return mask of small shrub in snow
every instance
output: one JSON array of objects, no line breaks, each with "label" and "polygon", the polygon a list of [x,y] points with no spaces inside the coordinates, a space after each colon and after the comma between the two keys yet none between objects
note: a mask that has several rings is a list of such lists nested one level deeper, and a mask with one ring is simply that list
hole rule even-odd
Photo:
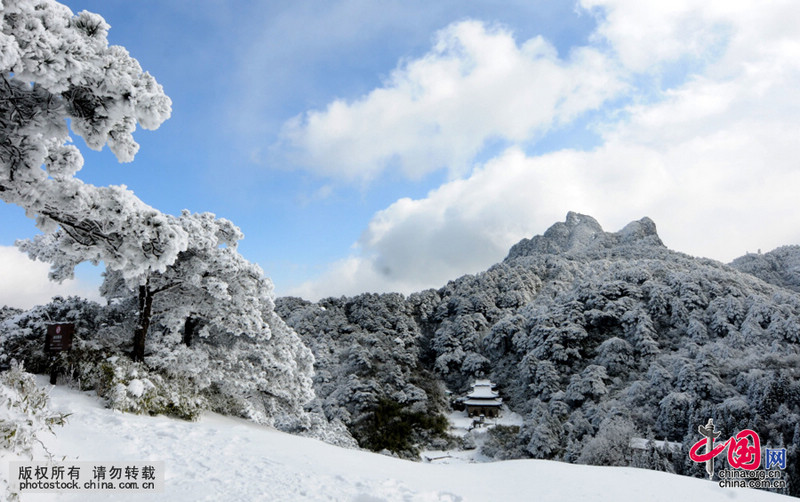
[{"label": "small shrub in snow", "polygon": [[344,423],[339,420],[332,420],[328,421],[322,413],[316,412],[308,413],[308,422],[305,426],[304,430],[296,431],[301,435],[319,440],[339,447],[355,449],[358,448],[358,443],[351,435]]},{"label": "small shrub in snow", "polygon": [[601,424],[596,435],[587,441],[577,461],[578,463],[595,465],[614,466],[627,466],[630,462],[630,440],[637,435],[634,425],[627,419],[620,417],[606,418]]},{"label": "small shrub in snow", "polygon": [[168,379],[157,373],[151,372],[141,363],[135,363],[125,358],[111,357],[101,367],[101,379],[98,383],[98,393],[104,396],[110,408],[126,412],[155,415],[161,414],[174,416],[188,420],[195,420],[206,404],[204,399],[197,395],[197,388],[184,379]]},{"label": "small shrub in snow", "polygon": [[502,425],[498,425],[489,429],[484,442],[481,447],[481,453],[491,458],[502,460],[524,457],[525,453],[520,444],[519,439],[520,427],[516,425],[506,426]]},{"label": "small shrub in snow", "polygon": [[357,435],[361,440],[361,445],[374,451],[388,450],[402,457],[411,458],[418,458],[419,454],[417,444],[428,444],[436,437],[445,437],[448,427],[448,421],[444,416],[410,411],[398,403],[387,399],[381,399],[376,406],[361,422],[354,425]]},{"label": "small shrub in snow", "polygon": [[[48,407],[49,397],[46,391],[36,385],[33,375],[25,372],[22,367],[13,360],[8,371],[0,373],[0,458],[33,458],[33,450],[35,443],[39,442],[38,435],[46,430],[52,432],[53,427],[65,423],[66,415],[51,412]],[[0,477],[0,493],[4,493],[6,501],[18,500],[18,495],[11,492],[4,475]]]},{"label": "small shrub in snow", "polygon": [[33,375],[25,372],[22,366],[13,361],[9,370],[0,374],[0,449],[14,454],[32,458],[33,445],[37,440],[37,434],[45,430],[52,431],[52,426],[64,424],[66,415],[52,413],[48,408],[49,397],[46,391],[36,385]]}]

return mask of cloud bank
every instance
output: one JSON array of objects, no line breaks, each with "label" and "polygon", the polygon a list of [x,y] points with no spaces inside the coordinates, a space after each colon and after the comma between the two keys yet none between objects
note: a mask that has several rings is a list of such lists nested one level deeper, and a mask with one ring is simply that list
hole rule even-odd
[{"label": "cloud bank", "polygon": [[553,127],[571,121],[585,111],[594,109],[626,88],[612,62],[602,53],[590,47],[576,48],[567,60],[559,59],[553,46],[539,36],[518,45],[508,30],[476,21],[462,21],[439,31],[433,48],[421,58],[404,62],[392,73],[383,86],[352,102],[337,99],[322,111],[312,110],[294,118],[284,126],[282,134],[285,147],[293,151],[297,162],[322,175],[353,180],[370,180],[386,169],[398,170],[408,177],[418,178],[438,169],[448,169],[454,175],[465,174],[477,154],[493,140],[521,142],[537,137]]}]

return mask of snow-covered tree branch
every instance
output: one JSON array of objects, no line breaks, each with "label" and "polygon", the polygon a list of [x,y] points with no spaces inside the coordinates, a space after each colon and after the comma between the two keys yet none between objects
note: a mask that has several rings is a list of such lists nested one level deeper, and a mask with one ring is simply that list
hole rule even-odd
[{"label": "snow-covered tree branch", "polygon": [[0,36],[0,199],[23,208],[45,234],[20,245],[30,256],[53,264],[52,277],[59,281],[71,276],[75,265],[83,261],[104,262],[112,269],[121,271],[126,277],[134,277],[150,270],[163,270],[186,245],[186,235],[182,229],[156,210],[146,205],[123,186],[95,187],[73,177],[83,167],[83,157],[69,136],[68,122],[73,133],[82,137],[90,148],[98,150],[107,145],[121,162],[131,162],[139,148],[132,135],[138,124],[147,129],[156,129],[171,114],[171,102],[159,84],[121,47],[109,45],[107,39],[108,26],[101,16],[85,11],[75,15],[65,6],[50,0],[9,0],[2,3]]}]

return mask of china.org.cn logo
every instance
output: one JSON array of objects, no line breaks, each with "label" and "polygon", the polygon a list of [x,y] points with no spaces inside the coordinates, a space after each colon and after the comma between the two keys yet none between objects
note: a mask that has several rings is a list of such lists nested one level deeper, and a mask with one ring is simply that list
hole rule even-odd
[{"label": "china.org.cn logo", "polygon": [[764,455],[764,469],[759,469],[762,462],[762,453],[760,437],[756,432],[750,429],[744,429],[723,442],[715,443],[722,433],[715,429],[713,420],[709,419],[706,425],[698,425],[698,431],[703,437],[691,447],[689,453],[691,460],[698,463],[705,463],[705,468],[710,480],[715,475],[714,462],[716,457],[726,450],[729,469],[723,469],[716,473],[720,479],[719,483],[720,487],[774,488],[779,489],[787,487],[783,471],[786,467],[786,448],[775,449],[765,448]]}]

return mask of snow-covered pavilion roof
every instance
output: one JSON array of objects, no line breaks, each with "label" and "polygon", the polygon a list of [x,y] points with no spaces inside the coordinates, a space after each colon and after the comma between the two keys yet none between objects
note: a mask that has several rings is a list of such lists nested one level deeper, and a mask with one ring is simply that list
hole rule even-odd
[{"label": "snow-covered pavilion roof", "polygon": [[468,399],[491,399],[499,397],[498,393],[492,390],[492,385],[491,381],[487,380],[477,380],[473,385],[473,390],[467,396]]},{"label": "snow-covered pavilion roof", "polygon": [[472,392],[467,395],[467,398],[482,398],[487,399],[496,398],[500,395],[491,389],[491,387],[485,386],[475,386]]}]

